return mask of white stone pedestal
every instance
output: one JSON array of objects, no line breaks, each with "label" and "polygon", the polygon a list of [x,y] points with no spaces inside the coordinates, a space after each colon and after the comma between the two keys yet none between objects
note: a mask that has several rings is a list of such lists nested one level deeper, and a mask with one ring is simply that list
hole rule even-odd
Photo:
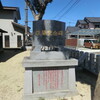
[{"label": "white stone pedestal", "polygon": [[42,98],[42,99],[51,98],[64,97],[68,96],[72,96],[76,94],[75,81],[75,66],[79,65],[78,64],[78,61],[75,59],[64,59],[64,56],[62,52],[58,52],[54,51],[56,52],[40,52],[42,53],[36,52],[32,52],[31,56],[29,57],[25,57],[23,61],[23,65],[25,68],[25,74],[24,91],[24,100],[38,100]]}]

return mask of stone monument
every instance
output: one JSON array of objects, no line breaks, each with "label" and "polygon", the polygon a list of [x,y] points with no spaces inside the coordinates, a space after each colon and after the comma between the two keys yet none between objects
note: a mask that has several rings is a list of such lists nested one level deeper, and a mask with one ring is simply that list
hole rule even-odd
[{"label": "stone monument", "polygon": [[[31,57],[25,57],[23,61],[23,65],[25,68],[25,73],[24,92],[24,100],[37,100],[49,98],[54,98],[61,97],[72,96],[76,94],[75,81],[75,66],[79,65],[78,64],[78,61],[75,59],[70,59],[68,55],[68,53],[66,53],[64,49],[65,37],[65,23],[63,22],[52,20],[35,20],[37,21],[33,21],[33,45],[31,45],[35,48],[31,51],[30,56]],[[29,6],[31,5],[31,11],[33,7],[34,8],[31,4],[31,2],[28,2],[31,0],[27,0]],[[49,2],[53,0],[43,0]],[[42,0],[33,0],[36,1],[44,1]],[[42,19],[39,17],[38,17],[38,18]],[[39,15],[41,15],[40,13]],[[44,3],[45,5],[45,2]]]}]

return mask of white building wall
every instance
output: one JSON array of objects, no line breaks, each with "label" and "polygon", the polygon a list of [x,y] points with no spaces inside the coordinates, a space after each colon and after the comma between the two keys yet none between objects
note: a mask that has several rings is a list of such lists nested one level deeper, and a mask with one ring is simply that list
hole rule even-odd
[{"label": "white building wall", "polygon": [[[14,18],[13,19],[7,19],[5,18],[4,19],[2,18],[3,17],[3,15],[2,16],[0,16],[0,28],[3,29],[8,32],[8,33],[3,34],[3,48],[5,48],[5,35],[9,35],[10,36],[10,47],[9,48],[19,48],[17,47],[17,37],[18,35],[21,35],[21,39],[22,39],[22,45],[23,45],[23,34],[21,34],[21,33],[14,30],[14,28],[12,24],[13,21],[14,21]],[[8,15],[6,15],[6,16],[11,18],[11,15],[8,14]],[[5,14],[4,14],[5,15]],[[14,16],[15,16],[15,15]]]},{"label": "white building wall", "polygon": [[84,40],[86,39],[78,39],[78,45],[82,47],[84,46]]},{"label": "white building wall", "polygon": [[0,19],[0,28],[4,29],[6,31],[11,32],[12,31],[12,27],[11,22],[14,20],[10,20]]}]

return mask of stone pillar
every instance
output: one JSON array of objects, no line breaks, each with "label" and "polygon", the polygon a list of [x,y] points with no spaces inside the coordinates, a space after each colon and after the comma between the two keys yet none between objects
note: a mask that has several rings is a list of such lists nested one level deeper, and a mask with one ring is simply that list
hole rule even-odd
[{"label": "stone pillar", "polygon": [[98,76],[97,83],[96,81],[96,86],[94,94],[94,96],[93,100],[100,100],[100,55],[97,55],[96,57],[96,61],[97,65],[96,63],[97,66],[96,66],[98,70],[99,75]]},{"label": "stone pillar", "polygon": [[90,63],[89,70],[93,71],[94,73],[94,68],[95,64],[94,66],[95,61],[94,63],[95,55],[96,54],[91,53],[90,56]]}]

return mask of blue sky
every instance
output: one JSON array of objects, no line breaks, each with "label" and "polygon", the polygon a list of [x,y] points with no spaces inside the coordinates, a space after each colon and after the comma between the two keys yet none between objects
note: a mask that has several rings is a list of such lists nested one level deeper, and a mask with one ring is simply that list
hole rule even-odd
[{"label": "blue sky", "polygon": [[[80,0],[80,2],[66,14],[65,12],[66,12],[71,5],[69,5],[58,15],[56,14],[59,14],[57,13],[66,6],[70,0],[52,0],[54,1],[50,4],[48,6],[45,12],[45,14],[43,18],[44,19],[50,19],[59,20],[65,22],[66,22],[66,26],[70,26],[68,25],[72,26],[75,25],[76,21],[79,19],[83,19],[85,17],[100,17],[100,0]],[[25,14],[24,7],[25,9],[25,4],[24,0],[1,0],[4,7],[5,6],[12,6],[19,7],[20,9],[21,17],[21,21],[20,19],[19,23],[24,25],[25,18]],[[35,20],[34,19],[30,11],[29,12],[29,18],[28,18],[30,22],[29,23],[30,28],[32,26],[31,22],[32,23],[31,21]],[[72,4],[77,0],[72,0],[71,4]],[[62,16],[60,20],[59,17],[63,15],[63,18]],[[57,17],[55,17],[56,15],[57,15]]]}]

